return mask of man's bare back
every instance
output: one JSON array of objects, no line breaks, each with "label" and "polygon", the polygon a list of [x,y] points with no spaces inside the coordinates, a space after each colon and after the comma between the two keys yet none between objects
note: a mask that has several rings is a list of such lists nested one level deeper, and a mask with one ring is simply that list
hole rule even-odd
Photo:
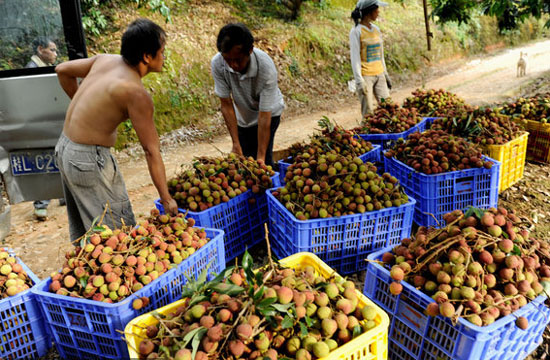
[{"label": "man's bare back", "polygon": [[152,109],[153,105],[149,95],[143,87],[140,76],[136,70],[125,63],[120,55],[98,55],[92,58],[88,59],[91,64],[89,71],[81,83],[69,107],[67,112],[63,131],[68,138],[77,143],[84,144],[100,145],[110,147],[115,145],[117,134],[117,125],[129,118],[128,109],[130,101],[136,97],[147,98]]},{"label": "man's bare back", "polygon": [[[137,19],[130,24],[122,36],[121,47],[121,55],[97,55],[91,58],[68,61],[55,67],[60,85],[72,100],[68,108],[63,131],[56,147],[56,160],[63,165],[60,169],[65,190],[72,200],[72,206],[67,202],[70,223],[74,225],[71,231],[71,239],[84,233],[93,218],[101,213],[106,202],[121,204],[119,213],[132,212],[123,180],[121,174],[103,174],[107,166],[112,165],[116,172],[116,161],[107,149],[115,144],[117,135],[117,126],[126,119],[130,119],[142,147],[151,177],[167,212],[174,214],[178,211],[177,204],[168,191],[165,169],[160,150],[160,143],[153,119],[154,105],[151,97],[142,85],[141,79],[151,72],[162,72],[164,61],[165,33],[160,26],[147,19]],[[102,195],[90,198],[90,192]],[[83,79],[79,86],[78,78]]]}]

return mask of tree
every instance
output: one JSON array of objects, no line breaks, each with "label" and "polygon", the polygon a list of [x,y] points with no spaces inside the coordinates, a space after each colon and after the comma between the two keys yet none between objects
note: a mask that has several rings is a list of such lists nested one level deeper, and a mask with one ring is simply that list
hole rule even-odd
[{"label": "tree", "polygon": [[[531,16],[539,18],[544,14],[550,14],[550,0],[430,0],[432,11],[431,16],[436,19],[440,23],[452,22],[467,23],[471,20],[472,15],[476,12],[496,17],[498,21],[499,29],[503,30],[516,28],[521,23]],[[546,26],[550,28],[550,20],[546,22]]]}]

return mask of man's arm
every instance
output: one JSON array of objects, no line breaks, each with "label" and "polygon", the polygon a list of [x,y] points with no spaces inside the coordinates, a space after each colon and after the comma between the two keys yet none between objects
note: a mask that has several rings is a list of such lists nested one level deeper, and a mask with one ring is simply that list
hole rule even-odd
[{"label": "man's arm", "polygon": [[93,64],[98,57],[99,56],[94,56],[90,58],[81,59],[64,62],[56,66],[55,70],[57,74],[59,83],[68,96],[72,99],[78,89],[78,85],[77,78],[84,78],[89,72]]},{"label": "man's arm", "polygon": [[260,112],[258,120],[258,139],[257,160],[261,160],[265,163],[266,153],[270,140],[271,126],[271,112]]},{"label": "man's arm", "polygon": [[166,178],[165,168],[160,151],[160,143],[157,131],[154,125],[153,116],[154,106],[151,98],[144,89],[137,89],[128,93],[128,113],[134,128],[144,151],[150,175],[157,190],[160,196],[161,201],[167,213],[177,214],[178,208],[176,202],[169,193]]},{"label": "man's arm", "polygon": [[231,98],[220,98],[221,104],[221,110],[225,123],[227,127],[232,140],[232,152],[239,155],[243,155],[242,150],[238,136],[237,118],[236,117],[235,110],[233,106],[233,102]]}]

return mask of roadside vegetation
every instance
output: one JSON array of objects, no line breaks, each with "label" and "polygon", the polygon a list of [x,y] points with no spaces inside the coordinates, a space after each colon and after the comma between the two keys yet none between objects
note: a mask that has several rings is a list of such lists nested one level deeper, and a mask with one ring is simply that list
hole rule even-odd
[{"label": "roadside vegetation", "polygon": [[[120,0],[116,1],[84,0],[84,21],[88,38],[89,53],[118,52],[121,34],[128,23],[140,16],[148,17],[162,24],[168,33],[167,58],[164,73],[147,76],[144,81],[155,99],[157,131],[164,133],[183,127],[195,129],[199,137],[210,137],[223,129],[218,113],[218,100],[213,92],[213,82],[209,73],[211,57],[216,53],[215,41],[218,30],[227,22],[238,21],[248,24],[257,38],[256,46],[271,54],[279,69],[280,85],[287,104],[286,114],[300,113],[329,107],[342,99],[353,95],[347,89],[347,81],[352,78],[349,60],[348,35],[352,23],[350,16],[356,0],[323,0],[303,2],[296,18],[280,2],[263,0],[205,0]],[[472,14],[467,25],[450,22],[440,25],[431,24],[434,35],[432,52],[426,50],[426,38],[421,1],[390,1],[389,8],[383,9],[379,24],[385,39],[386,60],[390,72],[398,83],[412,79],[420,83],[430,65],[527,42],[543,36],[545,19],[530,18],[513,30],[499,30],[497,18],[476,14]],[[117,148],[123,148],[137,138],[128,121],[120,127]]]}]

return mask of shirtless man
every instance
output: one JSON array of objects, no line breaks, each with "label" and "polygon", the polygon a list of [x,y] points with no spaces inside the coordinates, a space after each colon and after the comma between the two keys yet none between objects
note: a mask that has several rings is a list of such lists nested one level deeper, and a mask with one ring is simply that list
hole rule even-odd
[{"label": "shirtless man", "polygon": [[[55,149],[59,168],[61,173],[69,220],[71,241],[74,241],[84,235],[96,217],[101,216],[108,202],[115,222],[114,225],[109,211],[104,218],[104,223],[112,228],[121,226],[121,220],[127,225],[135,225],[135,220],[124,182],[116,161],[109,151],[117,139],[117,125],[130,118],[145,153],[150,175],[165,208],[169,213],[177,213],[177,204],[168,191],[164,166],[160,151],[160,143],[153,119],[154,106],[151,97],[142,85],[141,78],[149,73],[162,71],[164,59],[165,32],[161,27],[147,19],[138,19],[129,25],[122,38],[121,55],[97,55],[91,58],[64,62],[56,67],[59,83],[72,100],[68,108],[62,133]],[[80,86],[76,78],[83,78]]]}]

